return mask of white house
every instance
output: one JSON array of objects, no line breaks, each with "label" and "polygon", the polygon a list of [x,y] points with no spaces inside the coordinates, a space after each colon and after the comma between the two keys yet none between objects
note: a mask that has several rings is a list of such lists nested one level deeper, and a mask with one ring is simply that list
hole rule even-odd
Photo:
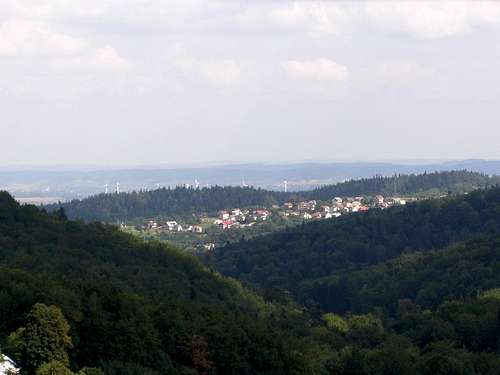
[{"label": "white house", "polygon": [[18,370],[14,362],[8,357],[0,353],[0,375],[5,375],[18,374]]}]

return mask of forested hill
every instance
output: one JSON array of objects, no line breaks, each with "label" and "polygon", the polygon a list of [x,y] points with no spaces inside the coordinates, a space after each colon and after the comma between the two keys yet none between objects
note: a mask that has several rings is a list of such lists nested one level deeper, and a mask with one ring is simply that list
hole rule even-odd
[{"label": "forested hill", "polygon": [[[165,188],[157,190],[115,194],[101,194],[81,200],[75,200],[62,204],[69,218],[78,218],[88,221],[112,222],[151,217],[186,217],[194,213],[206,213],[213,214],[220,210],[238,207],[263,206],[269,206],[276,203],[281,204],[288,200],[311,199],[330,199],[336,196],[349,196],[378,194],[389,195],[398,195],[453,193],[462,193],[494,185],[500,180],[498,177],[491,177],[478,173],[463,171],[452,171],[448,172],[438,172],[419,175],[401,175],[390,177],[376,177],[368,179],[355,180],[327,186],[311,191],[289,193],[270,191],[248,187],[222,187],[218,186],[198,189],[179,187],[171,189]],[[56,210],[60,205],[53,205],[45,207],[49,210]]]},{"label": "forested hill", "polygon": [[[305,374],[309,372],[303,356],[297,356],[297,340],[289,334],[290,330],[279,328],[288,311],[279,307],[281,318],[270,318],[275,308],[240,286],[203,269],[197,261],[161,244],[144,244],[110,226],[68,221],[61,211],[51,214],[43,213],[33,206],[20,206],[6,192],[0,192],[0,348],[17,361],[28,375],[34,374],[35,368],[54,349],[47,344],[56,333],[50,333],[47,338],[29,335],[41,335],[40,330],[25,334],[36,324],[46,327],[48,313],[56,311],[54,319],[60,320],[59,308],[69,323],[71,340],[65,340],[69,353],[69,364],[72,368],[99,367],[108,375],[117,374],[200,374],[205,373],[230,374]],[[26,315],[33,308],[25,329],[7,339],[9,334],[24,326]],[[56,359],[65,363],[65,355],[58,355]],[[58,306],[49,309],[40,304]],[[64,331],[65,324],[61,323],[59,331]],[[301,324],[297,318],[296,325],[301,330]],[[23,336],[26,342],[17,343]]]},{"label": "forested hill", "polygon": [[[284,193],[267,191],[250,187],[225,187],[215,186],[198,189],[181,187],[171,188],[163,188],[151,191],[145,191],[115,194],[101,194],[81,200],[76,200],[62,204],[69,218],[79,218],[89,221],[97,221],[112,222],[131,219],[163,216],[167,217],[188,216],[193,213],[205,213],[214,214],[218,211],[226,208],[268,205],[284,202],[289,196]],[[52,210],[57,209],[58,205],[51,205],[46,208]]]},{"label": "forested hill", "polygon": [[[16,360],[25,375],[73,374],[82,375],[261,375],[392,374],[425,375],[431,374],[490,375],[500,373],[500,290],[498,286],[498,239],[489,237],[457,247],[398,258],[364,268],[346,269],[345,279],[327,278],[301,285],[300,292],[313,298],[325,298],[327,310],[302,308],[291,301],[289,294],[273,289],[263,291],[265,299],[236,283],[203,268],[193,259],[159,243],[143,243],[109,226],[97,223],[88,224],[66,220],[63,210],[48,214],[32,206],[20,206],[6,193],[0,192],[0,345],[3,353]],[[308,225],[292,247],[285,239],[284,247],[295,252],[266,259],[279,278],[298,276],[293,268],[288,276],[284,269],[295,256],[307,262],[306,252],[313,254],[319,249],[307,241]],[[476,217],[463,207],[453,212],[468,224],[474,225]],[[361,256],[355,241],[352,248],[339,253],[344,258]],[[496,233],[496,222],[493,218],[485,228]],[[489,214],[499,217],[498,200]],[[487,204],[480,195],[471,206]],[[325,256],[327,268],[332,257]],[[321,266],[312,270],[321,274]],[[234,254],[244,260],[246,255]]]},{"label": "forested hill", "polygon": [[[472,192],[463,196],[452,198],[429,200],[383,210],[371,210],[367,213],[347,215],[337,219],[315,222],[251,240],[238,242],[216,250],[211,260],[223,273],[260,286],[288,289],[305,300],[309,299],[329,308],[344,298],[334,295],[349,290],[347,281],[341,277],[349,272],[390,260],[403,254],[418,251],[424,252],[449,246],[450,244],[480,235],[494,235],[500,231],[500,187]],[[321,284],[325,278],[336,278],[340,284],[330,290],[321,290]],[[312,293],[300,294],[304,289],[313,289]],[[495,248],[497,256],[500,249]]]},{"label": "forested hill", "polygon": [[462,170],[463,171],[453,171],[426,173],[422,174],[398,175],[390,177],[385,177],[381,176],[349,181],[333,185],[326,186],[307,192],[307,196],[313,199],[328,199],[335,196],[349,196],[379,194],[386,196],[411,195],[415,194],[428,195],[439,193],[449,193],[458,194],[472,191],[481,188],[485,188],[493,186],[500,182],[500,177],[496,176],[491,177],[484,174]]}]

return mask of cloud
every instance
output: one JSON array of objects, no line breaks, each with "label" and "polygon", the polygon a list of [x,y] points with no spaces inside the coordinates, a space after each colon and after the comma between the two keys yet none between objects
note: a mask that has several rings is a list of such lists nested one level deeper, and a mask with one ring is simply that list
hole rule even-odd
[{"label": "cloud", "polygon": [[177,58],[177,66],[185,73],[190,74],[194,74],[213,84],[229,85],[238,84],[241,80],[241,68],[239,64],[233,60],[227,59],[218,60],[212,59],[199,59],[191,57]]},{"label": "cloud", "polygon": [[338,34],[340,25],[346,19],[349,8],[338,4],[321,2],[317,1],[307,2],[295,2],[285,5],[277,6],[269,11],[269,18],[277,24],[283,27],[292,28],[300,28],[305,30],[309,33],[315,35],[333,35]]},{"label": "cloud", "polygon": [[376,27],[405,33],[417,38],[432,39],[456,36],[470,32],[477,26],[500,23],[500,3],[491,1],[410,1],[386,2],[370,2],[366,3],[365,11],[367,16]]},{"label": "cloud", "polygon": [[46,25],[38,23],[20,20],[9,20],[0,25],[0,55],[15,56],[61,56],[74,54],[82,50],[85,46],[85,42],[79,39],[60,33],[54,31]]},{"label": "cloud", "polygon": [[433,39],[451,37],[471,32],[480,27],[487,25],[500,25],[500,1],[466,1],[460,0],[448,1],[444,0],[438,1],[422,0],[424,1],[366,1],[352,2],[306,1],[291,1],[275,2],[270,5],[258,4],[246,11],[246,18],[242,17],[247,26],[258,24],[270,26],[284,30],[297,30],[316,37],[325,37],[349,35],[353,30],[365,30],[368,26],[379,32],[397,32],[421,39]]},{"label": "cloud", "polygon": [[281,63],[282,66],[288,75],[295,78],[309,79],[326,80],[344,80],[348,78],[349,72],[346,66],[337,63],[331,60],[325,59],[318,59],[316,60],[311,60],[301,61],[291,60]]},{"label": "cloud", "polygon": [[106,46],[90,51],[86,54],[69,58],[55,60],[53,65],[60,68],[71,68],[77,70],[86,70],[90,69],[95,70],[115,70],[115,71],[127,69],[131,65],[126,60],[122,58],[114,48],[110,46]]},{"label": "cloud", "polygon": [[81,69],[123,69],[129,65],[112,46],[96,46],[91,42],[53,30],[48,24],[20,19],[11,19],[0,24],[0,56],[23,58],[32,58],[37,57],[45,59],[54,66],[60,67],[75,67]]}]

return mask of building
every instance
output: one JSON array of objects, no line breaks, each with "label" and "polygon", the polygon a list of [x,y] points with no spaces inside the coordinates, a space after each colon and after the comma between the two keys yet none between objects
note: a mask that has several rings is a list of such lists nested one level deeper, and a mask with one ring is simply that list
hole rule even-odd
[{"label": "building", "polygon": [[191,232],[198,233],[203,233],[203,229],[202,227],[198,225],[194,225],[191,230],[193,231]]},{"label": "building", "polygon": [[17,368],[15,363],[8,357],[0,353],[0,373],[1,375],[6,374],[17,374],[20,372]]}]

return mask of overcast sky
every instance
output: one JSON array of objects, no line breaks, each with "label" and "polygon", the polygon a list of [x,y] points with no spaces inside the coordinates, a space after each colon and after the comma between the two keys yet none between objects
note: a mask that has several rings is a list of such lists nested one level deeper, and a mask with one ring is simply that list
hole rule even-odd
[{"label": "overcast sky", "polygon": [[500,158],[500,2],[463,1],[397,2],[278,1],[156,0],[0,0],[0,164],[87,164],[120,165],[222,161],[359,160],[489,158]]}]

